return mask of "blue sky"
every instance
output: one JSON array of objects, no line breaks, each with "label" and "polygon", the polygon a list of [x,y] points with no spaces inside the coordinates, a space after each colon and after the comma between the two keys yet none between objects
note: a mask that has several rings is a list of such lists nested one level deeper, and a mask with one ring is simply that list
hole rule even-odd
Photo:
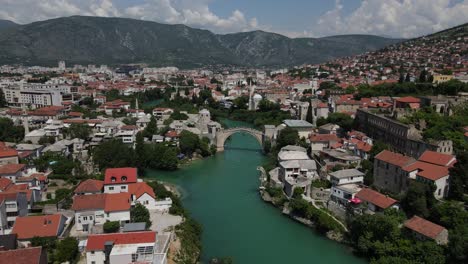
[{"label": "blue sky", "polygon": [[409,38],[419,36],[468,22],[468,0],[289,0],[285,1],[275,0],[0,0],[0,19],[7,19],[23,24],[57,17],[75,15],[86,15],[112,17],[128,17],[172,24],[185,24],[193,27],[207,29],[217,33],[227,33],[256,30],[262,30],[274,32],[293,37],[316,37],[343,34],[371,34],[385,36]]}]

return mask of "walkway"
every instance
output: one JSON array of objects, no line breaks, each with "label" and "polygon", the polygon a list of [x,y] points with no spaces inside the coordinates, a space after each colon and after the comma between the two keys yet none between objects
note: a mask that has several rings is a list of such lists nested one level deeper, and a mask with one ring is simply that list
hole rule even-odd
[{"label": "walkway", "polygon": [[348,231],[348,230],[346,226],[339,220],[337,218],[326,211],[322,209],[318,206],[315,204],[315,200],[310,197],[303,195],[302,194],[302,198],[307,201],[311,203],[314,207],[328,215],[332,218],[342,226],[347,233]]}]

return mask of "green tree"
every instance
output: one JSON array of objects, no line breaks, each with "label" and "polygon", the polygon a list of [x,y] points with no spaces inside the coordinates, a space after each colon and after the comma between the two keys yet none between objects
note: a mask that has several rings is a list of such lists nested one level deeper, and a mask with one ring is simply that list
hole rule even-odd
[{"label": "green tree", "polygon": [[297,144],[299,140],[299,136],[298,131],[292,128],[288,127],[287,127],[282,130],[279,133],[277,140],[277,148],[280,149],[285,146],[290,145],[295,145]]},{"label": "green tree", "polygon": [[152,137],[153,135],[157,135],[158,131],[157,122],[154,116],[151,116],[150,121],[144,130],[144,136],[147,137]]},{"label": "green tree", "polygon": [[139,203],[138,203],[130,210],[131,222],[135,223],[139,222],[143,222],[146,223],[146,228],[148,228],[150,227],[152,223],[150,219],[150,214],[147,208],[141,204]]},{"label": "green tree", "polygon": [[69,128],[67,130],[67,134],[70,138],[74,139],[73,138],[85,139],[85,140],[89,138],[91,132],[91,128],[86,124],[71,124]]},{"label": "green tree", "polygon": [[435,187],[428,184],[415,181],[411,181],[409,187],[405,196],[402,200],[401,203],[406,212],[408,216],[419,215],[417,216],[425,217],[429,216],[429,210],[433,207],[436,202],[433,193]]},{"label": "green tree", "polygon": [[183,130],[180,134],[179,141],[179,145],[181,152],[185,154],[190,155],[199,147],[199,137],[195,134],[189,131],[185,130]]},{"label": "green tree", "polygon": [[116,139],[104,142],[98,146],[93,150],[93,158],[94,162],[98,165],[101,170],[107,168],[130,167],[134,166],[135,162],[135,156],[133,148],[126,145],[120,140]]},{"label": "green tree", "polygon": [[56,140],[55,141],[55,137],[51,136],[45,136],[45,135],[41,137],[38,142],[41,145],[45,145],[54,144]]},{"label": "green tree", "polygon": [[75,238],[71,237],[68,237],[64,239],[57,243],[57,246],[55,252],[54,259],[60,263],[69,262],[71,263],[77,258],[78,254],[78,242]]},{"label": "green tree", "polygon": [[249,97],[247,96],[241,96],[236,98],[235,98],[233,102],[235,108],[238,109],[247,109],[249,100]]},{"label": "green tree", "polygon": [[18,142],[24,139],[24,128],[21,126],[15,126],[12,120],[8,118],[0,117],[0,141],[13,142]]},{"label": "green tree", "polygon": [[280,105],[276,103],[266,99],[262,99],[258,104],[258,110],[262,112],[267,112],[271,111],[280,110]]},{"label": "green tree", "polygon": [[450,180],[449,197],[453,199],[463,201],[465,196],[468,192],[468,151],[463,151],[457,154],[457,162],[450,170]]},{"label": "green tree", "polygon": [[104,233],[115,233],[119,231],[120,227],[120,225],[119,221],[107,221],[109,222],[105,222],[103,226]]},{"label": "green tree", "polygon": [[327,122],[339,125],[343,132],[346,132],[352,130],[354,121],[354,119],[348,115],[343,113],[331,113],[327,118]]},{"label": "green tree", "polygon": [[187,120],[188,118],[188,116],[186,114],[182,113],[181,114],[179,110],[175,110],[171,115],[170,118],[174,120]]}]

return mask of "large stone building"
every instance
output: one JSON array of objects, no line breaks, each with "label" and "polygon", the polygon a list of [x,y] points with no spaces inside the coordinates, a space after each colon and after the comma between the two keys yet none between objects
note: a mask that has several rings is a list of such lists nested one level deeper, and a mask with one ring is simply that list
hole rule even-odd
[{"label": "large stone building", "polygon": [[413,124],[407,125],[383,115],[376,114],[364,109],[358,109],[356,113],[356,119],[359,125],[359,130],[367,134],[367,135],[375,140],[384,142],[399,152],[400,152],[415,158],[419,157],[425,150],[430,150],[446,154],[452,154],[453,150],[452,141],[447,140],[428,142],[423,141],[421,133]]}]

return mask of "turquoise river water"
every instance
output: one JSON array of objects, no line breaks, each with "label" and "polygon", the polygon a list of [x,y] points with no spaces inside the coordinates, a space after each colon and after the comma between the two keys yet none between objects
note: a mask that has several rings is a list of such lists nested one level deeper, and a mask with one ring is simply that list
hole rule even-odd
[{"label": "turquoise river water", "polygon": [[[203,243],[202,263],[207,263],[211,257],[232,257],[235,264],[259,264],[263,263],[274,264],[300,264],[304,263],[351,264],[366,262],[352,255],[347,248],[316,233],[311,229],[296,222],[281,214],[280,210],[262,201],[258,193],[259,179],[259,173],[256,169],[264,160],[259,144],[252,136],[245,134],[234,134],[226,144],[226,150],[213,157],[197,161],[174,172],[156,171],[147,172],[146,176],[177,185],[182,192],[184,205],[196,220],[202,224],[203,228],[202,245]],[[246,125],[238,122],[227,121],[227,126]]]}]

